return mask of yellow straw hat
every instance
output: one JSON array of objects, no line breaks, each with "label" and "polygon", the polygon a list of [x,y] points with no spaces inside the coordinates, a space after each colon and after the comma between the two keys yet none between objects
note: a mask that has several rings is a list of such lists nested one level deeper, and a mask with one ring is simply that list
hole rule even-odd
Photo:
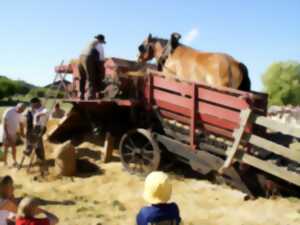
[{"label": "yellow straw hat", "polygon": [[164,203],[168,202],[171,196],[172,190],[172,186],[169,179],[167,174],[158,171],[154,171],[147,176],[145,180],[144,189],[144,194],[143,196],[146,201],[152,204],[155,204]]}]

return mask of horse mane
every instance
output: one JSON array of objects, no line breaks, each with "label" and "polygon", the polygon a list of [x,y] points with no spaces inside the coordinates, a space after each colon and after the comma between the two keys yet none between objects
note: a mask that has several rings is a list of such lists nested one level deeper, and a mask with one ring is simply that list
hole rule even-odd
[{"label": "horse mane", "polygon": [[164,48],[168,43],[168,40],[166,39],[155,37],[154,37],[151,39],[155,42],[159,42]]}]

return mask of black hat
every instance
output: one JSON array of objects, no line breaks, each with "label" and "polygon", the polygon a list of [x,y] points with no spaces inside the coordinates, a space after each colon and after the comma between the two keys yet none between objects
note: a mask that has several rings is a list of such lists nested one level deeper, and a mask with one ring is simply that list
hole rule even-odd
[{"label": "black hat", "polygon": [[105,38],[106,37],[102,34],[99,34],[95,36],[96,39],[103,43],[106,43]]},{"label": "black hat", "polygon": [[31,103],[40,103],[40,99],[36,97],[35,97],[31,99],[30,102]]}]

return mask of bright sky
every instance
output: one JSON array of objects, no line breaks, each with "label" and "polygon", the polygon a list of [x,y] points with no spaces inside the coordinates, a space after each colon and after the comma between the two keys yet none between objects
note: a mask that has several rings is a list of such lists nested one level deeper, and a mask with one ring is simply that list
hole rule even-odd
[{"label": "bright sky", "polygon": [[184,37],[183,41],[195,48],[200,50],[226,52],[243,62],[248,66],[254,90],[261,90],[262,86],[260,76],[271,62],[282,60],[300,60],[300,0],[253,0],[249,1],[239,0],[228,0],[224,1],[212,0],[151,0],[146,1],[138,0],[112,0],[108,1],[90,0],[79,1],[71,0],[53,0],[49,1],[31,0],[10,0],[0,2],[0,73],[15,79],[22,79],[35,84],[44,85],[51,82],[54,76],[53,68],[63,60],[67,61],[78,56],[80,52],[95,34],[102,33],[106,35],[107,43],[105,47],[107,56],[112,56],[135,59],[137,54],[137,47],[150,31],[153,35],[168,38],[173,31],[181,33]]}]

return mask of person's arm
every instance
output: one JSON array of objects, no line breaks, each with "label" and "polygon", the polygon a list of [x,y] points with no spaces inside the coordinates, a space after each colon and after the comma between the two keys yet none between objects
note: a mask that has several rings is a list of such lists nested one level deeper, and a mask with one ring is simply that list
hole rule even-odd
[{"label": "person's arm", "polygon": [[39,214],[41,213],[45,214],[48,220],[49,220],[49,224],[52,225],[56,225],[59,221],[58,217],[51,213],[43,209],[39,208],[37,208],[35,214]]},{"label": "person's arm", "polygon": [[141,209],[140,211],[136,217],[136,225],[148,225],[148,223],[145,219],[142,211]]},{"label": "person's arm", "polygon": [[11,138],[8,131],[8,123],[7,118],[4,118],[4,123],[3,127],[4,125],[4,130],[6,137],[9,142],[11,142]]},{"label": "person's arm", "polygon": [[24,128],[24,124],[22,120],[20,123],[20,134],[24,139],[25,135]]}]

